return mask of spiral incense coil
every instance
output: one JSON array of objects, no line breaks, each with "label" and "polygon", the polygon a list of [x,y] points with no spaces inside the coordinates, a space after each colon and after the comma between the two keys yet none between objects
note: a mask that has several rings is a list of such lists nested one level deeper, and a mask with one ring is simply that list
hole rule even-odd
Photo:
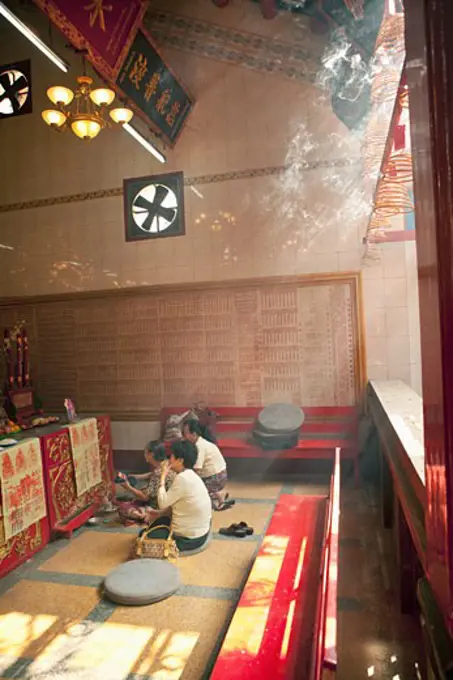
[{"label": "spiral incense coil", "polygon": [[399,87],[400,79],[400,75],[398,71],[392,68],[393,69],[384,69],[375,75],[372,82],[371,89],[371,96],[373,104],[381,104],[387,102],[394,102]]},{"label": "spiral incense coil", "polygon": [[407,109],[409,108],[409,90],[407,86],[402,89],[402,90],[399,96],[399,98],[400,104],[402,108]]},{"label": "spiral incense coil", "polygon": [[387,52],[403,52],[405,49],[405,21],[403,13],[397,13],[397,14],[386,16],[383,21],[376,40],[375,51],[381,49]]},{"label": "spiral incense coil", "polygon": [[384,179],[389,182],[407,184],[412,183],[413,179],[413,175],[412,154],[405,152],[401,153],[394,153],[389,158],[384,173]]},{"label": "spiral incense coil", "polygon": [[376,170],[376,165],[379,170],[386,147],[386,137],[384,133],[380,135],[367,136],[362,147],[362,152],[365,168],[369,171]]},{"label": "spiral incense coil", "polygon": [[391,225],[387,218],[382,216],[374,211],[370,221],[368,230],[377,232],[378,231],[382,232],[391,227]]},{"label": "spiral incense coil", "polygon": [[365,160],[374,160],[378,158],[380,162],[386,146],[385,136],[381,138],[374,138],[365,140],[365,142],[362,147],[362,154]]},{"label": "spiral incense coil", "polygon": [[378,149],[385,148],[387,141],[387,134],[386,130],[381,127],[381,129],[365,134],[365,138],[362,145],[362,150],[365,156],[368,150],[373,150]]},{"label": "spiral incense coil", "polygon": [[380,240],[380,238],[384,236],[385,232],[391,229],[391,225],[389,221],[375,212],[372,215],[367,231],[367,237],[366,237],[369,242],[373,242],[375,239]]},{"label": "spiral incense coil", "polygon": [[390,217],[399,214],[407,214],[413,211],[414,207],[407,190],[404,184],[382,180],[379,184],[376,196],[374,208],[375,213],[381,217]]}]

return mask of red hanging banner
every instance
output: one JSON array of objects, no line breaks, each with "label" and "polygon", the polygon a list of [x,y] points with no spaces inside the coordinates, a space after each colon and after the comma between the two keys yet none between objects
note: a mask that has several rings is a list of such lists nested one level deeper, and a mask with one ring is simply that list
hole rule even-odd
[{"label": "red hanging banner", "polygon": [[405,125],[396,125],[395,128],[393,137],[394,145],[394,151],[398,151],[406,148],[406,140]]},{"label": "red hanging banner", "polygon": [[143,0],[69,0],[33,0],[36,5],[45,13],[56,27],[61,30],[75,48],[87,51],[87,57],[102,77],[110,81],[115,80],[138,30],[147,8],[147,3]]}]

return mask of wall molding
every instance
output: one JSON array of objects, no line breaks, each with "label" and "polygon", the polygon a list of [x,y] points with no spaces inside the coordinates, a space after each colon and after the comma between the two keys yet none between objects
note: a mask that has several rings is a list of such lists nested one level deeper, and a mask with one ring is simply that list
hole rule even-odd
[{"label": "wall molding", "polygon": [[81,291],[46,295],[0,298],[0,309],[6,307],[18,307],[41,303],[60,302],[89,299],[122,298],[130,298],[140,296],[146,296],[151,293],[158,294],[162,292],[185,292],[189,289],[193,291],[203,291],[247,287],[262,287],[270,285],[289,284],[321,285],[331,282],[349,282],[354,281],[357,286],[361,276],[359,272],[352,271],[348,272],[336,272],[321,274],[312,274],[283,276],[261,277],[205,282],[207,281],[172,284],[160,284],[125,288],[105,289],[89,291]]},{"label": "wall molding", "polygon": [[[37,199],[0,205],[0,214],[67,204],[123,196],[123,187],[118,187]],[[291,168],[291,163],[279,166],[273,166],[197,176],[184,178],[184,186],[188,187],[212,184],[231,181],[272,176],[276,176],[283,173]],[[333,160],[301,161],[298,165],[307,171],[323,168],[346,167],[360,164],[362,160],[351,158],[342,158]]]},{"label": "wall molding", "polygon": [[306,45],[309,28],[304,33],[304,41],[289,42],[262,35],[235,29],[223,25],[162,11],[148,11],[143,22],[148,31],[160,47],[175,49],[201,57],[215,60],[242,68],[261,72],[267,75],[282,76],[300,82],[315,82],[320,65],[320,59],[314,59],[312,52]]}]

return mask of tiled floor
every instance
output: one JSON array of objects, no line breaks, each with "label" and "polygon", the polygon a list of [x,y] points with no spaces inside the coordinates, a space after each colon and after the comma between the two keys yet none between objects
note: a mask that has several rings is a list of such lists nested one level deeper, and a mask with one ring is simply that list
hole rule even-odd
[{"label": "tiled floor", "polygon": [[376,498],[372,488],[357,490],[349,488],[343,490],[340,526],[340,553],[338,599],[338,633],[339,661],[338,680],[361,680],[367,678],[395,680],[417,680],[416,664],[418,664],[421,645],[418,627],[413,620],[400,614],[391,585],[391,578],[393,558],[390,532],[382,530]]},{"label": "tiled floor", "polygon": [[[160,604],[135,609],[115,606],[101,599],[98,587],[109,570],[126,559],[133,540],[133,531],[106,524],[80,530],[71,542],[59,541],[50,545],[33,560],[0,582],[0,678],[20,678],[26,680],[101,680],[205,680],[207,676],[280,493],[327,494],[327,487],[321,484],[269,482],[249,482],[230,482],[229,492],[238,499],[236,506],[228,512],[215,514],[214,532],[222,526],[243,519],[255,527],[256,534],[240,541],[216,534],[207,552],[178,561],[183,585],[177,595]],[[414,665],[419,647],[416,627],[398,615],[390,587],[388,538],[382,532],[372,493],[344,487],[340,535],[339,628],[339,680],[358,680],[369,678],[396,680],[416,679]]]}]

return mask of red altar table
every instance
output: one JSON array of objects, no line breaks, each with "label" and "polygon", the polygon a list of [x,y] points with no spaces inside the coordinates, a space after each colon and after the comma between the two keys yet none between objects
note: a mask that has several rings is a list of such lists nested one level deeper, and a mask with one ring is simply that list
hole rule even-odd
[{"label": "red altar table", "polygon": [[[96,417],[97,422],[101,463],[102,482],[77,498],[69,431],[68,427],[60,424],[29,430],[13,437],[20,440],[36,437],[40,439],[47,508],[47,516],[5,543],[0,532],[0,578],[19,566],[45,547],[53,533],[63,533],[70,536],[73,530],[84,524],[106,497],[111,498],[114,491],[112,451],[110,420],[108,416]],[[0,513],[2,513],[1,494],[0,488]]]},{"label": "red altar table", "polygon": [[104,498],[112,499],[114,494],[112,448],[110,422],[109,416],[101,416],[96,418],[98,427],[102,482],[77,498],[74,467],[72,456],[69,431],[67,427],[60,427],[55,431],[44,435],[41,439],[41,443],[48,510],[48,518],[51,531],[71,535],[73,530],[81,526],[103,502]]},{"label": "red altar table", "polygon": [[[5,542],[3,535],[3,528],[1,529],[0,544],[0,578],[16,568],[46,546],[50,538],[50,530],[48,517],[45,517],[29,527],[24,531]],[[0,496],[0,511],[3,512],[1,501]]]}]

